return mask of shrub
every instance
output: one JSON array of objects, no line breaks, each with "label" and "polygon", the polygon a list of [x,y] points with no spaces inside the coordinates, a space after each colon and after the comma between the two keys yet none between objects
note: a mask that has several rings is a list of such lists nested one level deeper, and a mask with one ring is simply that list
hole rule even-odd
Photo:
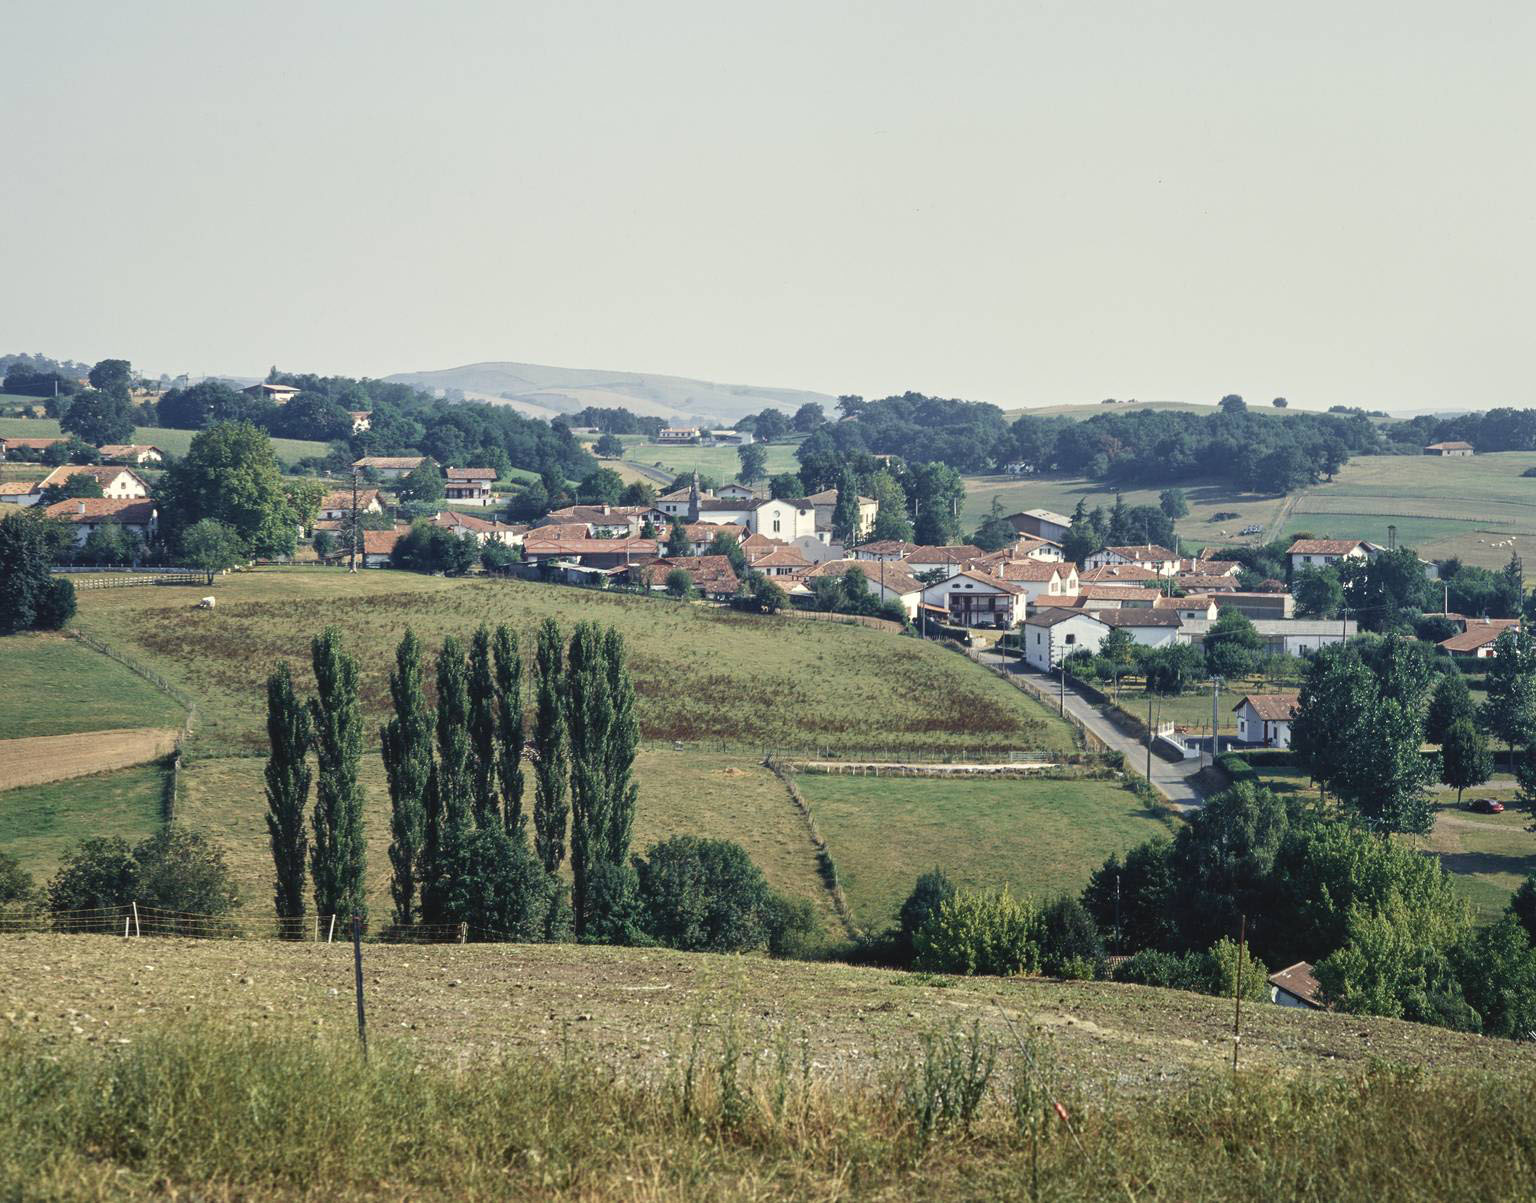
[{"label": "shrub", "polygon": [[941,904],[915,936],[916,967],[924,971],[956,974],[1009,976],[1038,972],[1041,952],[1037,942],[1039,915],[1030,898],[1015,898],[1006,886],[1000,891],[961,890]]},{"label": "shrub", "polygon": [[441,854],[441,875],[435,882],[424,885],[423,909],[441,923],[468,924],[471,939],[511,939],[530,942],[545,939],[561,896],[559,883],[544,872],[542,865],[533,857],[524,840],[513,838],[497,827],[479,829]]},{"label": "shrub", "polygon": [[37,629],[48,630],[59,630],[76,614],[77,602],[75,586],[67,577],[53,577],[40,591],[36,605],[34,622]]},{"label": "shrub", "polygon": [[95,837],[81,842],[48,886],[49,907],[54,911],[69,912],[124,906],[130,903],[193,915],[220,916],[232,911],[239,899],[222,850],[201,833],[172,824],[132,848],[120,837]]},{"label": "shrub", "polygon": [[738,952],[768,948],[775,918],[773,896],[761,872],[739,845],[731,841],[677,836],[651,846],[644,859],[635,859],[645,931],[666,946],[693,951]]},{"label": "shrub", "polygon": [[0,907],[9,906],[25,907],[35,901],[37,896],[35,884],[31,876],[14,856],[0,850]]},{"label": "shrub", "polygon": [[489,571],[497,572],[504,571],[520,560],[516,549],[494,540],[488,540],[481,551],[480,560],[483,567]]},{"label": "shrub", "polygon": [[956,891],[954,884],[941,869],[936,868],[919,876],[912,891],[902,905],[899,916],[899,933],[896,941],[898,954],[903,955],[906,963],[910,964],[915,954],[915,936],[944,902],[952,898]]},{"label": "shrub", "polygon": [[1104,959],[1104,950],[1095,922],[1084,906],[1074,897],[1063,895],[1048,905],[1041,915],[1039,938],[1042,968],[1049,975],[1072,978],[1093,978]]},{"label": "shrub", "polygon": [[1240,754],[1228,752],[1218,757],[1216,763],[1234,784],[1253,783],[1257,781],[1257,774],[1251,765]]}]

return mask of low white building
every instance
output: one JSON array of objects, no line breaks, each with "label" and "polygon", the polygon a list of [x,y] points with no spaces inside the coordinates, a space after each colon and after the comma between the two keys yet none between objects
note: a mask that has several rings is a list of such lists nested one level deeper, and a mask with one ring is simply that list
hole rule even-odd
[{"label": "low white building", "polygon": [[1183,641],[1181,637],[1182,620],[1176,611],[1136,607],[1099,610],[1093,616],[1110,628],[1125,630],[1136,645],[1150,647],[1166,646]]},{"label": "low white building", "polygon": [[161,465],[164,461],[164,455],[160,448],[150,445],[127,444],[104,444],[98,450],[103,462],[122,463],[141,466],[148,465]]},{"label": "low white building", "polygon": [[1284,691],[1271,694],[1247,694],[1232,708],[1237,717],[1238,738],[1248,744],[1285,749],[1290,747],[1291,725],[1299,706],[1299,693],[1295,691]]},{"label": "low white building", "polygon": [[380,479],[396,479],[405,477],[425,462],[427,457],[421,456],[365,456],[353,462],[352,467],[357,470],[372,470]]},{"label": "low white building", "polygon": [[[1298,656],[1315,652],[1321,647],[1343,642],[1359,633],[1356,620],[1314,619],[1256,619],[1251,622],[1263,641],[1263,653]],[[1201,645],[1214,620],[1184,620],[1183,634],[1189,642]]]},{"label": "low white building", "polygon": [[73,529],[75,546],[83,546],[93,531],[103,526],[115,526],[146,543],[153,539],[158,528],[158,512],[153,500],[133,499],[76,498],[63,500],[49,505],[43,512],[46,517],[70,524]]},{"label": "low white building", "polygon": [[1071,526],[1071,517],[1041,508],[1037,508],[1006,516],[1006,520],[1019,532],[1055,542],[1059,544]]},{"label": "low white building", "polygon": [[1370,544],[1361,540],[1298,539],[1288,549],[1287,554],[1292,573],[1308,568],[1319,568],[1338,563],[1342,559],[1367,559],[1370,555]]},{"label": "low white building", "polygon": [[[326,494],[321,501],[317,519],[327,521],[338,521],[351,515],[354,500],[354,496],[351,490],[337,490]],[[383,510],[379,490],[375,488],[360,488],[356,494],[357,509],[360,514],[382,514]]]},{"label": "low white building", "polygon": [[1111,629],[1095,615],[1080,610],[1060,607],[1051,607],[1034,612],[1024,619],[1021,634],[1021,644],[1025,661],[1037,669],[1051,673],[1068,655],[1083,649],[1096,653]]}]

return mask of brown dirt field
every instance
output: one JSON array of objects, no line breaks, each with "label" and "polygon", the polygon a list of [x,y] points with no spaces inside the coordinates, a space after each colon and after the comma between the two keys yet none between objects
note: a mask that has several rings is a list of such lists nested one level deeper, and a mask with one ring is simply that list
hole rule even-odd
[{"label": "brown dirt field", "polygon": [[[559,1054],[563,1042],[591,1052],[618,1071],[664,1075],[697,1036],[707,1050],[718,1046],[724,1027],[734,1024],[750,1056],[767,1057],[780,1040],[805,1041],[816,1069],[867,1080],[910,1050],[919,1034],[976,1022],[1003,1041],[1010,1040],[999,1005],[1017,1026],[1050,1031],[1063,1068],[1078,1080],[1138,1095],[1230,1070],[1231,1001],[1132,985],[1028,979],[956,978],[761,958],[568,945],[364,946],[363,957],[370,1041],[397,1044],[438,1064],[516,1050]],[[57,1039],[116,1043],[169,1025],[205,1021],[293,1028],[346,1040],[355,1032],[351,946],[248,940],[127,939],[97,935],[0,935],[0,1027],[19,1027]],[[1373,1059],[1434,1069],[1515,1073],[1536,1065],[1533,1047],[1397,1021],[1291,1010],[1259,1003],[1243,1009],[1242,1061],[1249,1068],[1329,1074],[1358,1071]]]},{"label": "brown dirt field", "polygon": [[40,784],[143,764],[169,754],[174,750],[178,734],[177,729],[135,728],[27,738],[0,741],[0,790]]}]

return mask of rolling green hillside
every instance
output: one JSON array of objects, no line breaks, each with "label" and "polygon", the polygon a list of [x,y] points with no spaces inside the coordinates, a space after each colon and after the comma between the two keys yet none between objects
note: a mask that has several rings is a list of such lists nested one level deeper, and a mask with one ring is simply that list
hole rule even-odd
[{"label": "rolling green hillside", "polygon": [[[198,431],[142,426],[135,429],[132,442],[154,445],[175,456],[184,455]],[[12,417],[0,417],[0,436],[47,438],[60,436],[58,422],[51,419],[28,419]],[[325,443],[313,441],[273,438],[272,443],[277,458],[285,463],[294,463],[305,458],[325,455],[329,449]]]}]

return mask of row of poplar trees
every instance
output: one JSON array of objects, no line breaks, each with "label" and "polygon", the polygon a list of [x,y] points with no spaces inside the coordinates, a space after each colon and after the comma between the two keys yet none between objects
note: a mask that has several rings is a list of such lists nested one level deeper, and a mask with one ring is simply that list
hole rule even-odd
[{"label": "row of poplar trees", "polygon": [[[363,724],[358,695],[358,662],[343,650],[340,632],[332,626],[311,642],[312,666],[317,688],[315,696],[302,701],[295,691],[288,662],[280,662],[267,684],[270,753],[266,768],[267,820],[275,870],[275,907],[280,919],[288,920],[283,934],[298,936],[305,913],[306,882],[312,877],[316,914],[366,917],[366,856],[363,832],[363,794],[358,780]],[[315,787],[315,805],[309,814],[308,800],[312,781]]]},{"label": "row of poplar trees", "polygon": [[[477,934],[523,939],[581,938],[623,941],[633,938],[638,922],[637,886],[629,855],[637,788],[632,771],[638,736],[635,697],[621,636],[590,623],[578,624],[567,645],[557,624],[548,619],[538,630],[531,671],[526,673],[516,632],[505,626],[477,629],[467,650],[456,637],[445,638],[434,663],[435,704],[428,704],[423,648],[412,630],[405,631],[389,681],[394,714],[379,734],[391,802],[392,923],[397,928],[463,923]],[[287,667],[280,666],[268,694],[274,758],[269,763],[269,801],[272,797],[272,765],[293,760],[277,754],[289,731],[276,719],[294,712],[277,704]],[[278,868],[278,914],[302,916],[303,888],[288,890],[275,822],[272,848]],[[531,677],[532,723],[525,717],[525,676]],[[568,891],[562,871],[569,856],[571,880]],[[316,907],[324,912],[316,870]]]}]

